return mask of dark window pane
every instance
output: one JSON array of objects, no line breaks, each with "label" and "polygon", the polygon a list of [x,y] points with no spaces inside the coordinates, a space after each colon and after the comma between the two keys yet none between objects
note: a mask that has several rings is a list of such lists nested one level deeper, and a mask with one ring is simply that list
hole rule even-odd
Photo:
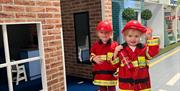
[{"label": "dark window pane", "polygon": [[9,91],[8,85],[7,74],[7,68],[0,68],[0,91]]},{"label": "dark window pane", "polygon": [[75,32],[76,42],[77,56],[78,62],[87,63],[89,63],[89,19],[88,12],[83,12],[79,13],[75,13],[74,16],[74,20]]},{"label": "dark window pane", "polygon": [[0,64],[3,63],[5,63],[5,58],[4,45],[3,39],[2,26],[0,24]]},{"label": "dark window pane", "polygon": [[33,55],[31,56],[25,56],[27,55],[22,56],[22,55],[24,52],[25,51],[31,51],[38,50],[38,44],[37,33],[36,24],[17,24],[13,25],[7,25],[8,40],[9,44],[10,58],[12,60],[18,60],[31,57],[38,56],[39,56],[39,53],[35,54],[31,53]]}]

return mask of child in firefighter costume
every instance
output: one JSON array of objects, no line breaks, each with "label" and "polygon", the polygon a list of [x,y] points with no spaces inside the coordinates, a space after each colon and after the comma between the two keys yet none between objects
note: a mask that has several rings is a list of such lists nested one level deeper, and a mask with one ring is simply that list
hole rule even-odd
[{"label": "child in firefighter costume", "polygon": [[[118,57],[111,63],[115,66],[117,66],[119,67],[119,71],[118,75],[119,79],[119,85],[120,91],[151,91],[150,77],[149,74],[148,60],[153,59],[151,58],[158,54],[159,50],[159,39],[151,36],[152,33],[153,32],[143,26],[137,21],[135,20],[131,20],[125,25],[122,31],[123,37],[124,35],[125,43],[121,45],[124,47],[118,53]],[[140,37],[144,34],[146,34],[147,42],[144,44],[140,43]],[[120,60],[117,59],[119,58]]]},{"label": "child in firefighter costume", "polygon": [[91,48],[91,56],[90,60],[93,64],[93,84],[98,86],[100,87],[98,91],[115,91],[115,87],[117,84],[117,80],[113,75],[113,74],[116,70],[116,68],[114,68],[110,61],[112,61],[114,51],[116,46],[118,46],[118,43],[114,41],[111,40],[112,34],[112,23],[110,21],[106,20],[104,20],[99,23],[96,28],[98,38],[100,39],[94,43]]}]

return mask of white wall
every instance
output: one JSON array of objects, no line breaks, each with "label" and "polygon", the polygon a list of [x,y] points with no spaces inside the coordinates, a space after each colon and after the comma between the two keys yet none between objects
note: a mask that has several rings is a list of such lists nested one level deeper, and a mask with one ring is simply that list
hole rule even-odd
[{"label": "white wall", "polygon": [[160,36],[160,48],[164,48],[164,10],[162,5],[156,4],[145,4],[145,8],[144,6],[145,9],[150,9],[152,12],[152,18],[151,19],[147,21],[147,26],[152,28],[153,30],[153,36]]},{"label": "white wall", "polygon": [[170,5],[170,0],[159,0],[159,3],[167,5]]},{"label": "white wall", "polygon": [[[175,40],[177,43],[177,33],[178,35],[177,28],[177,21],[178,23],[177,18],[175,18],[173,21],[173,31],[175,36]],[[178,8],[177,7],[172,10],[172,14],[176,17],[179,16],[176,14],[178,13],[177,10]]]},{"label": "white wall", "polygon": [[[179,34],[180,32],[180,20],[177,20],[178,25],[177,23],[178,27],[177,25],[178,31]],[[180,7],[178,7],[177,10],[177,16],[180,16]]]},{"label": "white wall", "polygon": [[159,2],[159,0],[144,0],[144,2]]}]

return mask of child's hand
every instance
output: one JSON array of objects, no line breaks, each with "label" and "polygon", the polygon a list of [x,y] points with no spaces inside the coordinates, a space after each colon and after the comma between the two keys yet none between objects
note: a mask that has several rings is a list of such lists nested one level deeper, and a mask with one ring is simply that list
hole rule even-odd
[{"label": "child's hand", "polygon": [[123,46],[122,45],[118,45],[115,49],[115,51],[119,52],[122,48],[123,50]]},{"label": "child's hand", "polygon": [[116,58],[118,53],[122,48],[123,50],[123,46],[121,45],[120,45],[116,47],[114,53],[114,58]]},{"label": "child's hand", "polygon": [[93,59],[94,62],[98,64],[101,64],[102,62],[101,58],[99,57],[101,56],[95,56]]},{"label": "child's hand", "polygon": [[152,29],[148,28],[147,27],[146,35],[146,39],[151,39],[152,37]]}]

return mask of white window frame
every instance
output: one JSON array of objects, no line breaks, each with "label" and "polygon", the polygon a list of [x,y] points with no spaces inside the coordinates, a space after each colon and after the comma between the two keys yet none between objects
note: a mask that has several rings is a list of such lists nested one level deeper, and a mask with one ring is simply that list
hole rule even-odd
[{"label": "white window frame", "polygon": [[[41,22],[22,22],[18,23],[0,23],[0,24],[2,27],[3,40],[4,44],[5,60],[7,62],[0,64],[0,68],[4,68],[5,67],[7,68],[7,72],[8,84],[9,91],[13,91],[12,75],[11,69],[12,65],[23,64],[21,63],[26,63],[34,61],[40,61],[41,65],[41,72],[42,86],[42,90],[40,91],[48,91],[47,84],[47,80],[45,63],[44,50],[43,39],[42,26]],[[38,40],[39,56],[37,57],[35,57],[24,59],[11,62],[10,60],[9,47],[8,43],[7,26],[10,25],[16,25],[18,24],[36,24]]]}]

